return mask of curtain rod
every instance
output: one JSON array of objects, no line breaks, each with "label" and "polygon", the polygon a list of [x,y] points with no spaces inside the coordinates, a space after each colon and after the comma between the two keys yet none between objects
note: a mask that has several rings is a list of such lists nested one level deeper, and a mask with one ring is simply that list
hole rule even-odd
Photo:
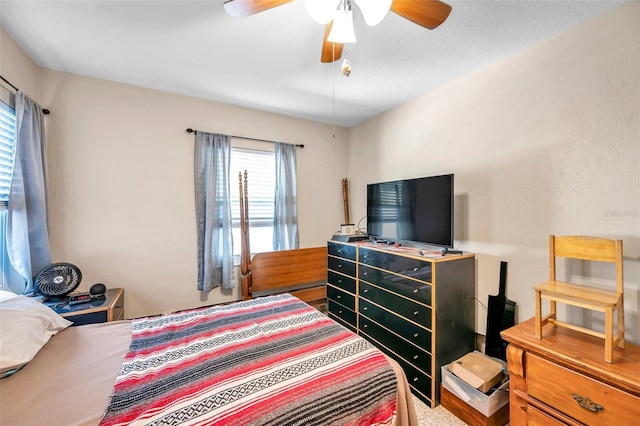
[{"label": "curtain rod", "polygon": [[[250,140],[261,142],[274,143],[283,143],[291,145],[295,145],[295,146],[300,148],[304,148],[304,144],[296,144],[283,142],[279,142],[270,140],[260,139],[248,137],[239,136],[235,135],[230,135],[231,137],[239,139]],[[186,131],[188,133],[193,133],[197,134],[198,130],[190,129],[192,128],[187,128]]]},{"label": "curtain rod", "polygon": [[[17,92],[19,89],[5,78],[1,75],[0,74],[0,79],[6,83],[10,86]],[[51,113],[50,112],[48,109],[44,109],[44,107],[42,110],[43,114],[47,115]]]}]

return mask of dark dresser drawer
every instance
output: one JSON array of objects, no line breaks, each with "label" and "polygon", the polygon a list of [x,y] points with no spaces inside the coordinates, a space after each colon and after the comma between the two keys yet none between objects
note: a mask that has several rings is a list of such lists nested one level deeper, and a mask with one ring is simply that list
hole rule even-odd
[{"label": "dark dresser drawer", "polygon": [[107,322],[108,320],[108,314],[106,310],[101,311],[93,312],[87,314],[73,315],[68,316],[64,318],[72,322],[74,326]]},{"label": "dark dresser drawer", "polygon": [[356,265],[355,263],[350,261],[339,258],[328,256],[328,269],[337,272],[354,277],[355,277]]},{"label": "dark dresser drawer", "polygon": [[432,399],[431,384],[431,378],[429,375],[425,374],[407,362],[401,357],[387,348],[382,346],[368,335],[363,334],[361,335],[378,347],[383,352],[398,362],[405,373],[408,383],[424,395],[428,400],[430,405]]},{"label": "dark dresser drawer", "polygon": [[358,271],[358,278],[371,282],[376,283],[392,292],[396,292],[409,298],[417,300],[430,306],[432,298],[432,289],[430,284],[426,284],[406,278],[406,277],[367,266],[361,265]]},{"label": "dark dresser drawer", "polygon": [[344,306],[354,311],[355,311],[355,295],[344,291],[335,287],[331,285],[327,285],[327,295],[328,299],[332,300],[339,303]]},{"label": "dark dresser drawer", "polygon": [[373,302],[401,316],[427,328],[431,328],[431,308],[371,285],[363,281],[360,281],[359,288],[359,297]]},{"label": "dark dresser drawer", "polygon": [[345,323],[349,325],[352,331],[356,332],[355,328],[357,323],[356,316],[355,312],[338,303],[333,300],[329,299],[328,302],[328,310],[330,318],[338,319],[340,323]]},{"label": "dark dresser drawer", "polygon": [[431,332],[415,324],[409,322],[402,318],[379,307],[361,297],[358,304],[359,312],[361,316],[365,316],[393,331],[408,341],[422,348],[426,351],[431,351]]},{"label": "dark dresser drawer", "polygon": [[422,260],[390,254],[364,248],[359,249],[359,262],[364,264],[369,265],[407,276],[429,283],[432,281],[432,263],[428,261]]},{"label": "dark dresser drawer", "polygon": [[423,393],[427,398],[432,399],[431,384],[432,380],[431,376],[427,375],[410,364],[405,362],[401,359],[396,359],[403,368],[410,386],[415,387],[419,391]]},{"label": "dark dresser drawer", "polygon": [[356,283],[355,278],[349,277],[332,271],[328,271],[328,283],[351,293],[356,294]]},{"label": "dark dresser drawer", "polygon": [[356,261],[356,246],[341,244],[328,242],[328,254],[333,256],[340,257],[346,259]]},{"label": "dark dresser drawer", "polygon": [[361,332],[368,335],[401,357],[409,363],[426,373],[431,373],[431,357],[429,353],[408,342],[401,337],[387,329],[379,325],[365,316],[361,315],[359,325]]}]

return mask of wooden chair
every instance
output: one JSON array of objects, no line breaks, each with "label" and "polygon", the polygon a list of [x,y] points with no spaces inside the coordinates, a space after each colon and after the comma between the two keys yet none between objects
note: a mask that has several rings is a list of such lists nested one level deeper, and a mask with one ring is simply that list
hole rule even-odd
[{"label": "wooden chair", "polygon": [[[534,286],[536,303],[535,330],[537,338],[542,339],[542,327],[548,323],[568,328],[601,338],[605,341],[604,356],[605,362],[612,363],[613,353],[613,348],[617,346],[624,347],[624,316],[623,301],[624,297],[623,274],[623,247],[622,240],[614,240],[596,237],[576,236],[558,236],[550,235],[550,281]],[[578,284],[556,281],[556,257],[615,263],[616,275],[616,290],[610,290]],[[597,332],[591,329],[558,321],[556,307],[557,302],[605,313],[605,329],[604,333]],[[543,298],[550,301],[550,313],[543,318],[541,306]],[[614,336],[614,314],[617,310],[617,328]]]}]

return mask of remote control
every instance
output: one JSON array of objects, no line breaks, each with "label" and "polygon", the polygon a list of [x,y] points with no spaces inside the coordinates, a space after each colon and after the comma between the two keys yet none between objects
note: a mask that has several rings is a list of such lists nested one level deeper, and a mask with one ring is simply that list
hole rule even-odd
[{"label": "remote control", "polygon": [[463,251],[461,250],[451,250],[447,248],[446,248],[442,251],[442,255],[451,254],[463,254]]}]

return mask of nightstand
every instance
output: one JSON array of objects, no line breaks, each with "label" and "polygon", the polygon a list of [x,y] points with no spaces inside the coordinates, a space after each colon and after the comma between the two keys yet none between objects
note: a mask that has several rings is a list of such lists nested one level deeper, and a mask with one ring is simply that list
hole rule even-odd
[{"label": "nightstand", "polygon": [[105,298],[95,299],[89,302],[75,305],[70,305],[66,304],[52,308],[63,317],[70,321],[75,325],[81,325],[106,322],[115,321],[124,319],[124,290],[121,288],[111,288],[106,291]]}]

